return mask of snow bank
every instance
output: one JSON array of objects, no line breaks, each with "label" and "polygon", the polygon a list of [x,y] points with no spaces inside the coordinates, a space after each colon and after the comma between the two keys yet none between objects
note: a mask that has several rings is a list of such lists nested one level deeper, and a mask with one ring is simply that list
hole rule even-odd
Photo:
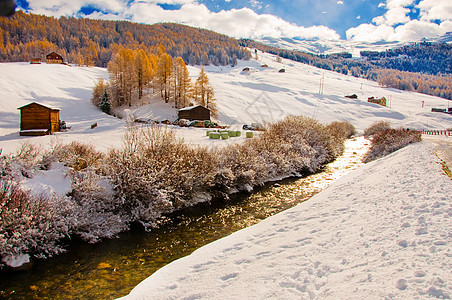
[{"label": "snow bank", "polygon": [[441,298],[449,298],[452,294],[451,262],[452,223],[450,219],[452,212],[451,195],[452,181],[442,171],[431,145],[417,142],[382,159],[376,160],[341,178],[324,191],[296,207],[269,218],[254,226],[240,231],[201,248],[190,255],[166,266],[138,285],[125,299],[295,299],[301,299],[317,297],[339,299],[391,298],[406,299],[431,296]]}]

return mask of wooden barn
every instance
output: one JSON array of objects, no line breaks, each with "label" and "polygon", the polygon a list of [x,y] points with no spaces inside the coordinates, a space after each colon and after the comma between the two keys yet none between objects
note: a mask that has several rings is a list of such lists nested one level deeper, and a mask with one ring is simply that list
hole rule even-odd
[{"label": "wooden barn", "polygon": [[374,103],[378,104],[382,106],[387,106],[387,101],[385,97],[379,98],[369,97],[367,102]]},{"label": "wooden barn", "polygon": [[30,64],[41,64],[41,58],[31,58],[30,60]]},{"label": "wooden barn", "polygon": [[210,110],[200,105],[195,105],[197,106],[191,106],[183,108],[178,111],[178,118],[181,119],[186,119],[191,121],[196,120],[202,120],[202,121],[206,120],[210,120]]},{"label": "wooden barn", "polygon": [[51,52],[50,54],[46,55],[46,63],[49,64],[63,64],[63,57],[55,52]]},{"label": "wooden barn", "polygon": [[50,134],[54,132],[60,131],[59,122],[59,109],[55,108],[51,108],[41,104],[34,102],[26,105],[18,108],[20,111],[20,136],[34,136]]}]

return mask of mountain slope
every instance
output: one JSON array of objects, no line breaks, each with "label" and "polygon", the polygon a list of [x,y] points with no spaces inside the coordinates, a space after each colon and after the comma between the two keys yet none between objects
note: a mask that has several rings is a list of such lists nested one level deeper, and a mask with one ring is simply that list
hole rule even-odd
[{"label": "mountain slope", "polygon": [[[338,120],[349,121],[360,131],[376,121],[383,120],[390,121],[394,127],[401,126],[417,129],[430,128],[442,129],[451,127],[452,115],[431,112],[432,107],[447,108],[448,102],[441,98],[380,87],[374,82],[320,69],[288,60],[278,63],[273,55],[258,53],[259,61],[240,61],[236,67],[206,67],[210,82],[214,89],[219,110],[219,122],[237,128],[253,122],[272,122],[289,115],[303,115],[315,118],[322,122],[327,123]],[[63,142],[75,140],[92,144],[100,149],[107,150],[122,144],[121,136],[126,127],[126,122],[103,113],[90,103],[92,87],[99,77],[108,77],[106,69],[97,68],[72,67],[61,65],[32,65],[25,63],[1,63],[0,68],[0,81],[2,85],[0,92],[0,142],[4,152],[14,151],[24,140],[49,145],[56,140]],[[19,113],[17,108],[33,101],[61,108],[60,119],[66,121],[71,130],[50,136],[28,138],[19,136]],[[150,97],[148,105],[138,108],[131,107],[126,115],[134,117],[149,116],[157,119],[174,118],[178,115],[170,104],[165,104]],[[222,145],[236,141],[232,139],[215,143],[207,139],[202,129],[171,127],[178,130],[179,135],[192,144]],[[379,97],[385,96],[391,102],[391,109],[367,102],[367,98],[372,96]],[[188,67],[193,79],[198,76],[200,67]],[[357,93],[359,99],[350,99],[343,96]],[[319,86],[323,79],[323,92],[319,94]],[[96,128],[90,129],[92,123],[98,123]],[[246,67],[250,67],[250,72],[241,71]],[[279,73],[279,69],[285,69],[285,73]],[[262,67],[265,63],[269,67]]]}]

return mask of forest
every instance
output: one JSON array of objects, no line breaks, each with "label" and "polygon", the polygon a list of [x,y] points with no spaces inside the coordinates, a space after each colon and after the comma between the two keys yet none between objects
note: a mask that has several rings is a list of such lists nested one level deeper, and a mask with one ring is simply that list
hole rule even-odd
[{"label": "forest", "polygon": [[163,23],[152,25],[139,24],[126,21],[111,21],[66,17],[57,18],[25,13],[18,11],[13,17],[0,19],[0,62],[17,61],[28,61],[32,58],[41,58],[52,51],[58,52],[68,63],[82,65],[106,67],[118,47],[126,47],[131,49],[144,48],[153,48],[160,44],[164,46],[168,54],[173,57],[181,57],[187,64],[196,65],[224,65],[235,64],[238,59],[249,59],[252,55],[235,39],[207,30],[171,23]]},{"label": "forest", "polygon": [[250,40],[245,39],[240,41],[242,46],[258,49],[288,59],[314,66],[323,69],[376,81],[383,86],[391,87],[403,90],[414,91],[425,94],[432,95],[452,100],[452,82],[451,78],[452,70],[452,45],[444,43],[414,43],[398,48],[387,50],[383,52],[371,51],[361,51],[362,59],[353,59],[351,53],[338,53],[327,55],[317,55],[304,52],[281,49]]},{"label": "forest", "polygon": [[109,82],[101,79],[95,84],[91,101],[105,113],[110,114],[112,108],[122,106],[143,105],[144,97],[148,95],[153,94],[167,103],[171,102],[177,110],[197,103],[209,109],[212,115],[216,118],[218,112],[214,92],[203,66],[198,77],[193,84],[184,60],[180,57],[170,57],[163,45],[159,45],[149,52],[144,49],[131,49],[124,47],[118,47],[107,67],[110,78]]}]

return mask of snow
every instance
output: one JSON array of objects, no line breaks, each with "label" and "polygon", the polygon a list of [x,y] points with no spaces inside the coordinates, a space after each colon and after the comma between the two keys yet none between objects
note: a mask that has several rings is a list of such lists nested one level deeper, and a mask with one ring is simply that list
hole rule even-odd
[{"label": "snow", "polygon": [[[349,121],[359,130],[363,130],[375,121],[386,120],[390,121],[393,127],[403,126],[418,129],[428,128],[433,129],[449,128],[452,123],[452,115],[430,112],[432,107],[447,108],[447,100],[431,96],[380,87],[374,82],[319,69],[314,67],[283,59],[281,64],[277,62],[274,55],[258,53],[258,60],[240,61],[235,67],[227,66],[206,66],[205,70],[214,89],[219,111],[218,121],[234,130],[242,129],[243,124],[274,122],[288,115],[303,115],[315,118],[324,123],[335,121]],[[124,118],[120,119],[103,113],[90,102],[93,87],[98,78],[108,78],[107,69],[48,64],[33,65],[28,63],[0,63],[0,98],[2,102],[0,109],[0,148],[3,154],[14,152],[24,140],[47,147],[54,143],[67,143],[71,141],[78,141],[93,144],[99,151],[107,151],[122,144],[122,137],[127,124],[127,117],[144,120],[174,120],[177,116],[177,110],[170,104],[153,98],[143,99],[141,107],[127,107],[128,111],[120,110],[116,113]],[[16,109],[31,102],[38,102],[48,106],[61,108],[60,119],[65,121],[72,128],[68,131],[56,133],[50,136],[30,137],[19,136],[19,111]],[[184,138],[186,142],[194,145],[215,146],[244,141],[245,137],[234,139],[215,141],[209,140],[205,135],[205,129],[169,127],[178,131],[177,135]],[[367,102],[369,96],[380,97],[384,96],[391,102],[391,109]],[[193,82],[200,72],[200,67],[188,66]],[[359,99],[348,99],[343,96],[357,93]],[[319,93],[319,84],[323,77],[324,83],[323,93]],[[280,68],[285,68],[286,73],[277,73]],[[246,67],[250,67],[250,72],[241,72]],[[97,123],[97,127],[90,129],[93,123]],[[269,67],[261,67],[265,63]]]},{"label": "snow", "polygon": [[[305,298],[309,297],[354,298],[379,297],[414,298],[426,295],[445,298],[451,296],[451,222],[451,180],[442,173],[441,167],[428,144],[423,143],[409,146],[388,157],[371,163],[341,178],[326,190],[305,203],[205,247],[157,272],[133,291],[129,299],[152,298]],[[243,124],[273,122],[289,115],[305,115],[326,123],[334,121],[349,121],[360,131],[376,121],[387,120],[394,126],[440,129],[451,127],[452,115],[430,112],[432,107],[447,107],[446,99],[380,87],[374,82],[330,72],[287,60],[279,64],[272,55],[259,53],[259,61],[240,61],[236,67],[205,67],[216,95],[219,112],[218,121],[238,130]],[[122,144],[122,136],[128,124],[127,119],[140,118],[152,120],[172,119],[178,114],[171,104],[146,98],[145,106],[128,108],[122,111],[124,119],[106,115],[90,103],[92,89],[98,78],[108,78],[106,69],[55,65],[19,63],[0,63],[0,147],[2,155],[14,152],[26,141],[47,148],[55,144],[76,141],[95,145],[98,150],[107,151]],[[19,136],[19,107],[35,101],[61,109],[60,116],[72,129],[49,136],[31,137]],[[64,167],[56,165],[49,170],[40,172],[25,183],[36,192],[64,194],[70,190]],[[246,136],[215,141],[207,138],[204,129],[169,126],[189,144],[213,147],[244,141]],[[390,100],[391,109],[366,102],[369,96],[384,97]],[[198,76],[200,67],[188,67],[193,79]],[[360,97],[356,100],[343,97],[354,93]],[[321,78],[324,82],[323,93],[318,93]],[[243,67],[250,67],[251,72],[242,72]],[[285,68],[286,73],[277,73],[280,68]]]},{"label": "snow", "polygon": [[31,178],[29,179],[24,179],[22,182],[23,187],[31,192],[36,196],[44,196],[50,200],[53,196],[63,196],[71,192],[71,181],[67,172],[67,168],[61,163],[53,163],[49,171],[40,171]]},{"label": "snow", "polygon": [[15,268],[19,267],[25,264],[30,262],[30,256],[27,254],[20,254],[16,255],[10,255],[2,258],[2,261],[7,265],[10,267]]},{"label": "snow", "polygon": [[450,218],[452,214],[451,179],[444,174],[430,144],[424,142],[411,145],[384,158],[367,164],[339,179],[323,191],[306,202],[201,248],[191,254],[164,267],[138,285],[125,299],[309,299],[316,298],[349,299],[385,298],[410,299],[427,297],[450,298],[452,294],[451,259],[452,225]]}]

